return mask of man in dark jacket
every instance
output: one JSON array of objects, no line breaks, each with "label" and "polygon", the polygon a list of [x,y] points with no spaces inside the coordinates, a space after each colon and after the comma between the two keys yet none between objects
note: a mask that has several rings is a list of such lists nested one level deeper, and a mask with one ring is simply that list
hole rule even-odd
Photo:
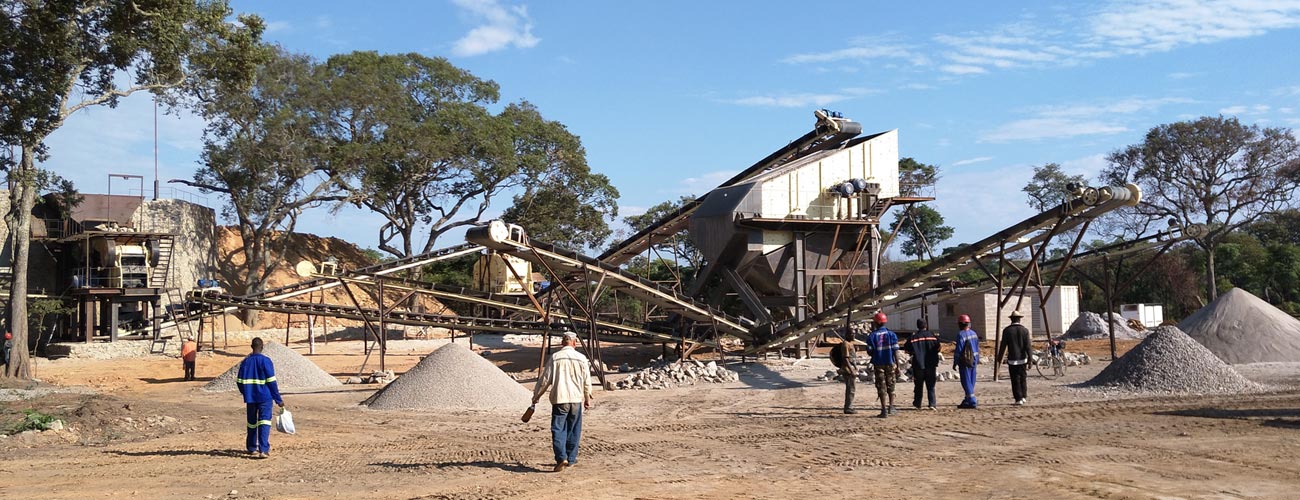
[{"label": "man in dark jacket", "polygon": [[833,365],[837,367],[839,373],[845,384],[844,406],[843,410],[845,414],[853,414],[857,411],[852,407],[855,394],[855,387],[858,376],[858,370],[854,330],[846,327],[840,343],[835,345],[831,351],[831,358]]},{"label": "man in dark jacket", "polygon": [[247,426],[246,450],[257,458],[269,458],[269,436],[272,423],[272,401],[284,409],[284,403],[279,392],[272,359],[262,354],[264,344],[262,338],[253,338],[251,346],[252,352],[241,362],[237,373],[236,384],[246,404]]},{"label": "man in dark jacket", "polygon": [[1024,405],[1027,401],[1027,372],[1029,357],[1031,353],[1030,334],[1027,328],[1020,324],[1022,316],[1019,311],[1014,311],[1009,315],[1011,324],[1002,331],[1001,342],[997,354],[997,359],[1005,359],[1009,370],[1009,377],[1015,405]]},{"label": "man in dark jacket", "polygon": [[937,364],[939,360],[940,343],[937,337],[928,328],[928,322],[924,319],[917,319],[917,332],[910,337],[905,344],[904,350],[911,355],[912,363],[912,373],[914,384],[914,395],[913,406],[917,409],[921,408],[923,389],[928,392],[928,410],[936,410],[936,398],[935,389]]}]

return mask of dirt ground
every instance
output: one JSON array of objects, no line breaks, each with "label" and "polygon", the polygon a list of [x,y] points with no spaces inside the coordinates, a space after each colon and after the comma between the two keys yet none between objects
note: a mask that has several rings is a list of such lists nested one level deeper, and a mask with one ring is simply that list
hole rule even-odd
[{"label": "dirt ground", "polygon": [[[1105,365],[1109,353],[1103,341],[1073,343],[1100,361],[1052,381],[1030,376],[1028,407],[1011,406],[1009,384],[990,380],[991,368],[982,365],[978,384],[979,410],[956,410],[962,392],[956,382],[939,382],[940,412],[912,410],[910,383],[899,384],[899,415],[875,419],[873,387],[859,384],[858,415],[841,414],[842,384],[814,380],[831,368],[826,359],[780,360],[728,364],[741,374],[741,382],[653,391],[597,392],[596,406],[586,414],[579,465],[553,474],[545,408],[531,423],[520,423],[518,413],[373,411],[357,405],[378,386],[345,386],[323,392],[285,394],[300,433],[272,435],[272,459],[256,461],[243,454],[244,407],[234,393],[207,394],[198,388],[239,360],[246,348],[204,354],[198,362],[199,382],[182,382],[179,361],[170,358],[38,361],[37,376],[57,386],[31,399],[4,402],[0,423],[11,423],[27,408],[65,418],[71,429],[0,438],[0,498],[47,499],[120,498],[841,498],[1296,498],[1300,471],[1300,369],[1279,364],[1242,370],[1251,378],[1280,385],[1278,391],[1257,395],[1201,397],[1125,397],[1069,387],[1091,377]],[[488,342],[489,358],[530,386],[538,358],[537,347],[497,341]],[[322,344],[310,359],[337,376],[355,375],[363,357],[359,341]],[[438,341],[392,341],[385,365],[401,373],[437,346]],[[643,364],[661,353],[658,347],[622,346],[605,349],[605,362]]]}]

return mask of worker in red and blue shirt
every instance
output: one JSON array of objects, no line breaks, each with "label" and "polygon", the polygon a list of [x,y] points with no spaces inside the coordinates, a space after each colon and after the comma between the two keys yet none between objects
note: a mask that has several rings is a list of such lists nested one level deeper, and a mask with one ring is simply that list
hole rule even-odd
[{"label": "worker in red and blue shirt", "polygon": [[260,459],[269,457],[269,438],[272,421],[272,401],[284,409],[284,404],[278,389],[272,359],[262,354],[264,343],[260,337],[252,340],[252,352],[240,364],[236,380],[236,384],[246,404],[247,420],[247,429],[246,448],[249,453]]},{"label": "worker in red and blue shirt", "polygon": [[[961,314],[958,319],[959,332],[955,350],[953,368],[959,371],[959,377],[965,396],[957,408],[968,409],[978,408],[975,393],[976,368],[979,363],[979,335],[969,327],[971,322],[969,315]],[[966,351],[970,352],[971,364],[965,365],[963,355]]]},{"label": "worker in red and blue shirt", "polygon": [[896,355],[899,348],[897,335],[886,327],[887,317],[883,312],[878,312],[873,316],[874,330],[868,335],[867,350],[870,356],[876,388],[881,405],[881,412],[878,416],[883,419],[896,412],[894,405],[894,392],[897,373]]}]

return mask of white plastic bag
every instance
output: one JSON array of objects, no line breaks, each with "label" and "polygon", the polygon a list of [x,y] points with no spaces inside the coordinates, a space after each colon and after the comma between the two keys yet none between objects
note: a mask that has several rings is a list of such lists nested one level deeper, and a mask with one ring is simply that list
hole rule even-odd
[{"label": "white plastic bag", "polygon": [[275,424],[275,428],[282,433],[291,434],[295,434],[296,431],[291,412],[285,408],[277,418]]}]

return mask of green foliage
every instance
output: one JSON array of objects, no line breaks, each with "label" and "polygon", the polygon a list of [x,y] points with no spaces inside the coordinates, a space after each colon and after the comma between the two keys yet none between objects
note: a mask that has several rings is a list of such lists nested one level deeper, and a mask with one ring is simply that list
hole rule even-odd
[{"label": "green foliage", "polygon": [[909,157],[899,159],[900,191],[901,196],[920,196],[927,188],[932,188],[939,178],[938,166],[921,163]]},{"label": "green foliage", "polygon": [[[651,252],[651,258],[660,258],[671,261],[675,260],[684,268],[697,268],[703,265],[703,256],[698,249],[692,242],[687,231],[683,230],[672,237],[666,237],[656,242],[654,248],[659,253]],[[634,234],[650,227],[661,220],[676,213],[684,206],[696,200],[694,195],[681,196],[677,201],[665,201],[651,207],[642,214],[624,217],[623,221]],[[634,270],[645,267],[644,258],[639,258],[640,263],[634,265],[629,263],[628,268]]]},{"label": "green foliage", "polygon": [[365,248],[360,251],[369,259],[375,263],[381,263],[393,260],[393,257],[373,248]]},{"label": "green foliage", "polygon": [[1230,234],[1268,214],[1290,207],[1294,191],[1300,184],[1300,145],[1289,129],[1242,125],[1237,119],[1218,116],[1161,125],[1150,129],[1143,142],[1112,152],[1108,157],[1109,165],[1102,173],[1102,180],[1110,185],[1137,184],[1143,191],[1142,201],[1132,209],[1121,212],[1119,225],[1127,234],[1142,234],[1153,224],[1161,226],[1169,219],[1181,225],[1204,224],[1208,231],[1197,243],[1208,255],[1205,261],[1206,291],[1209,300],[1217,296],[1215,260],[1215,249]]},{"label": "green foliage", "polygon": [[938,211],[924,204],[913,205],[909,210],[897,214],[894,221],[889,226],[891,232],[897,230],[899,236],[906,238],[901,247],[905,255],[915,256],[919,260],[924,258],[927,251],[940,245],[940,243],[952,237],[954,231],[952,227],[943,225],[945,220]]},{"label": "green foliage", "polygon": [[472,254],[461,257],[435,262],[426,266],[422,270],[422,280],[443,285],[471,288],[475,286],[473,279],[473,267],[479,258],[478,254]]},{"label": "green foliage", "polygon": [[28,312],[29,327],[33,330],[39,332],[44,332],[44,328],[43,324],[46,317],[50,315],[70,315],[76,312],[76,308],[60,299],[37,299],[29,301]]},{"label": "green foliage", "polygon": [[1058,163],[1049,163],[1042,166],[1033,167],[1034,174],[1030,181],[1022,190],[1027,196],[1028,204],[1037,211],[1041,212],[1060,204],[1070,197],[1067,185],[1072,184],[1081,185],[1085,184],[1085,177],[1081,175],[1066,175]]},{"label": "green foliage", "polygon": [[15,434],[30,430],[44,431],[50,429],[54,422],[58,420],[56,417],[42,413],[34,409],[28,409],[23,411],[24,417],[11,425],[6,429],[6,434]]}]

